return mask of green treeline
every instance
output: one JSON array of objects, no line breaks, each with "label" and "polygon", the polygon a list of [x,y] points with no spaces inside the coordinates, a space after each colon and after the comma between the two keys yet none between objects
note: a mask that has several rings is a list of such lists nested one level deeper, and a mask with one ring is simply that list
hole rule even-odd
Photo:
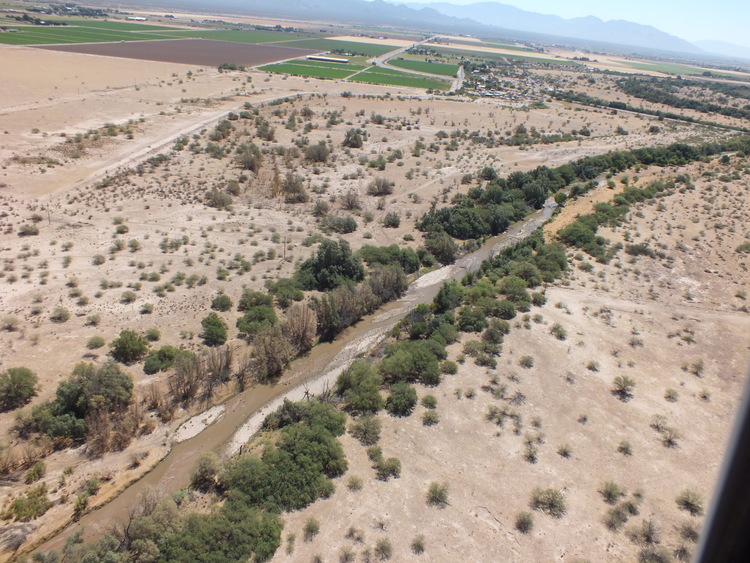
[{"label": "green treeline", "polygon": [[433,207],[417,223],[417,228],[427,234],[427,241],[445,232],[451,237],[464,240],[502,233],[515,221],[520,220],[531,212],[533,208],[541,208],[549,195],[569,187],[573,195],[585,192],[588,187],[570,184],[577,182],[587,182],[606,172],[617,173],[636,166],[679,166],[728,151],[750,153],[750,137],[742,136],[720,143],[705,143],[698,145],[676,143],[663,147],[642,148],[625,151],[612,151],[602,155],[584,158],[555,168],[541,166],[529,172],[513,172],[505,178],[499,177],[494,169],[487,167],[479,171],[479,178],[487,181],[486,187],[473,187],[465,194],[459,194],[454,197],[452,205],[437,209]]},{"label": "green treeline", "polygon": [[[676,90],[674,81],[664,81],[653,79],[628,78],[617,82],[619,89],[625,94],[654,103],[658,103],[681,109],[689,109],[709,114],[713,113],[740,119],[750,119],[750,105],[740,108],[705,101],[695,97],[684,97],[672,93]],[[691,84],[697,87],[704,87],[703,83],[692,82]]]},{"label": "green treeline", "polygon": [[623,110],[635,112],[662,118],[669,119],[691,123],[696,123],[720,128],[745,132],[749,131],[747,128],[735,127],[708,121],[699,120],[689,116],[671,112],[664,112],[660,110],[654,110],[642,107],[632,106],[623,102],[615,101],[611,102],[600,98],[593,97],[585,93],[571,90],[567,92],[555,92],[550,95],[559,100],[595,107],[610,108],[614,110]]}]

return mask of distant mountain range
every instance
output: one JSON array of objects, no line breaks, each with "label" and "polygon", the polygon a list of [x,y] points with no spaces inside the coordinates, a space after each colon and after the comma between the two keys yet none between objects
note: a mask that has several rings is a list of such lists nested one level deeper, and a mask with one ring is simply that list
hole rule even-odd
[{"label": "distant mountain range", "polygon": [[[446,2],[418,3],[407,3],[403,4],[413,8],[432,8],[444,15],[461,18],[467,18],[490,25],[516,30],[602,42],[613,43],[657,50],[674,51],[699,55],[710,53],[726,57],[750,59],[750,49],[721,41],[698,41],[691,43],[680,38],[661,31],[654,27],[621,20],[604,21],[593,16],[568,19],[553,15],[545,15],[520,9],[514,6],[493,2],[480,2],[467,5],[457,5]],[[394,4],[401,4],[404,0],[389,0]]]},{"label": "distant mountain range", "polygon": [[732,58],[741,58],[750,60],[750,48],[745,47],[721,41],[704,40],[694,42],[694,44],[705,51]]},{"label": "distant mountain range", "polygon": [[127,9],[127,5],[160,9],[190,10],[209,13],[233,13],[330,23],[382,26],[393,26],[415,30],[462,34],[530,41],[565,43],[594,50],[620,45],[624,52],[639,51],[684,53],[700,57],[711,53],[734,58],[750,58],[750,49],[715,41],[707,41],[692,43],[649,26],[621,20],[604,21],[593,16],[569,19],[526,11],[509,5],[492,2],[481,2],[465,5],[437,2],[426,4],[411,4],[403,0],[285,0],[281,1],[263,0],[137,0],[131,3],[126,1],[118,4],[121,9]]}]

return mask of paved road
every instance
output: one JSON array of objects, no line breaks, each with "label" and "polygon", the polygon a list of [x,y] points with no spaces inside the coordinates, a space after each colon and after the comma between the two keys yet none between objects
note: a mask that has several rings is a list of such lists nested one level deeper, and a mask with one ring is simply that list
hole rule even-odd
[{"label": "paved road", "polygon": [[[413,48],[417,48],[439,37],[436,35],[419,42],[395,50],[374,58],[368,61],[371,65],[416,75],[443,80],[447,78],[446,76],[397,67],[392,66],[388,64],[389,60]],[[454,92],[461,88],[464,78],[464,71],[463,66],[459,66],[459,70],[456,77],[453,82],[451,88]]]}]

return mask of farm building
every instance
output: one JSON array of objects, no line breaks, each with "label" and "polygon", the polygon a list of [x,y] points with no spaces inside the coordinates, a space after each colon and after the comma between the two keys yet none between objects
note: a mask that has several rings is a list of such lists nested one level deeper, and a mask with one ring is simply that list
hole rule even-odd
[{"label": "farm building", "polygon": [[349,63],[348,59],[339,58],[335,58],[323,56],[315,55],[308,55],[307,58],[309,60],[325,62],[342,63]]}]

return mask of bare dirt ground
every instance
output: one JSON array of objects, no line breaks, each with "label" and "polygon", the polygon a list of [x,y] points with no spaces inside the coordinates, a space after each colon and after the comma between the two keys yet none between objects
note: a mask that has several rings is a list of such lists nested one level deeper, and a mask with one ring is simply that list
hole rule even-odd
[{"label": "bare dirt ground", "polygon": [[37,47],[42,49],[95,55],[172,63],[211,66],[217,67],[226,63],[241,66],[256,66],[291,59],[304,57],[317,51],[272,45],[260,45],[186,38],[187,39],[147,41],[133,41],[118,43],[84,44],[46,46]]},{"label": "bare dirt ground", "polygon": [[[609,265],[595,264],[589,273],[578,267],[593,261],[572,251],[570,276],[546,290],[548,304],[517,321],[496,370],[465,364],[437,388],[419,388],[419,397],[432,393],[437,399],[440,422],[434,426],[422,426],[422,405],[407,420],[381,415],[383,455],[402,460],[402,477],[385,482],[377,480],[364,448],[349,435],[342,439],[350,466],[332,497],[286,517],[285,535],[296,534],[292,551],[279,549],[274,561],[308,560],[318,553],[327,561],[351,553],[357,558],[374,553],[377,541],[390,540],[394,558],[400,561],[438,560],[577,561],[633,561],[644,544],[637,537],[644,521],[651,520],[658,530],[656,546],[671,551],[695,548],[683,535],[686,524],[699,529],[702,520],[679,509],[674,499],[685,489],[695,490],[708,504],[744,382],[750,347],[750,320],[746,299],[750,281],[746,260],[733,251],[747,237],[748,176],[720,187],[700,172],[725,173],[725,166],[696,167],[665,172],[692,174],[696,188],[634,209],[625,225],[606,235],[616,241],[629,232],[631,240],[660,245],[669,259],[631,258],[623,253]],[[617,531],[604,525],[610,507],[598,491],[606,480],[619,484],[630,498],[642,494],[637,513]],[[522,415],[522,429],[516,433],[510,424],[500,427],[484,418],[489,408],[512,404],[487,392],[506,385],[505,398],[522,392],[524,399],[512,407]],[[531,492],[537,487],[559,489],[565,496],[568,512],[559,520],[530,509]],[[624,374],[637,382],[632,400],[623,402],[611,393],[613,378]],[[448,483],[448,504],[443,510],[425,503],[429,483]],[[653,428],[655,416],[661,416],[680,434],[675,447],[664,446],[664,437]],[[533,530],[526,535],[514,528],[518,513],[534,512]],[[310,541],[302,541],[304,525],[311,516],[320,522],[320,533]],[[409,546],[418,535],[424,536],[425,554],[416,556]],[[353,474],[365,481],[361,491],[350,490],[345,484]],[[533,464],[525,459],[527,442],[535,443],[538,458]],[[568,332],[563,342],[549,333],[556,322]],[[465,335],[449,356],[455,360],[469,336]],[[633,450],[630,456],[617,451],[625,440]],[[519,365],[524,355],[534,359],[531,369]],[[569,457],[560,455],[562,445],[568,445]],[[747,160],[737,163],[737,169],[746,170]]]},{"label": "bare dirt ground", "polygon": [[[220,73],[213,69],[2,46],[7,81],[1,83],[0,219],[3,271],[0,280],[0,317],[14,319],[11,330],[0,331],[0,369],[25,364],[39,375],[40,393],[23,412],[54,395],[56,386],[80,360],[102,362],[109,348],[87,349],[88,339],[99,335],[108,343],[123,329],[159,329],[163,343],[199,351],[200,321],[219,290],[236,301],[245,286],[262,289],[266,280],[288,275],[313,249],[304,239],[321,231],[311,212],[317,200],[326,201],[334,215],[354,215],[359,229],[345,237],[355,249],[365,244],[419,245],[406,239],[422,212],[470,187],[459,180],[489,164],[505,174],[617,149],[693,138],[695,129],[666,122],[657,136],[647,132],[652,120],[552,103],[545,109],[531,111],[505,107],[493,100],[472,102],[428,96],[417,90],[281,77],[260,72]],[[647,501],[661,507],[648,482],[624,479],[645,459],[675,462],[685,482],[707,496],[720,454],[718,449],[697,475],[681,456],[705,454],[689,437],[689,414],[711,413],[705,428],[725,436],[736,400],[741,370],[743,314],[730,307],[703,320],[733,348],[734,380],[720,380],[710,329],[699,328],[693,347],[677,347],[674,337],[663,343],[662,327],[685,328],[651,303],[655,326],[645,348],[631,349],[620,339],[642,316],[628,303],[613,333],[591,329],[595,296],[612,300],[620,280],[605,283],[578,270],[568,286],[551,287],[544,322],[569,325],[569,342],[558,344],[540,323],[513,332],[504,356],[527,385],[528,406],[543,417],[548,441],[534,467],[515,456],[522,440],[481,421],[490,397],[478,390],[488,375],[469,364],[437,390],[442,420],[437,427],[423,428],[417,418],[385,421],[384,449],[403,459],[404,477],[387,484],[369,480],[359,497],[339,486],[335,497],[308,509],[314,514],[337,507],[320,534],[332,543],[300,544],[296,553],[337,553],[353,513],[367,530],[376,514],[388,519],[388,533],[404,557],[417,522],[438,554],[450,554],[449,537],[478,557],[511,533],[508,519],[525,505],[532,483],[572,488],[579,474],[567,470],[580,454],[579,471],[623,459],[611,477],[631,489],[645,487]],[[45,460],[53,510],[32,524],[30,540],[39,538],[70,516],[75,495],[94,476],[106,482],[94,502],[103,502],[167,453],[173,432],[190,413],[179,411],[122,451],[92,462],[81,448],[54,453]],[[716,288],[748,283],[732,268],[723,269],[742,230],[738,220],[733,233],[707,230],[706,239],[684,241],[699,257],[677,283],[692,287],[693,300],[681,305],[688,320],[719,295]],[[538,516],[533,536],[513,539],[520,560],[553,554],[564,528],[587,521],[596,536],[579,529],[581,552],[593,557],[595,546],[610,540],[598,521],[607,507],[597,503],[593,470],[571,498],[571,513],[560,523]],[[663,365],[677,366],[671,386],[687,383],[677,403],[663,403],[655,369],[638,376],[637,398],[623,406],[606,392],[609,380],[619,368],[610,352],[618,340],[622,358],[643,366],[642,353],[664,351]],[[447,150],[452,130],[507,133],[520,125],[549,133],[589,127],[590,138],[552,145],[488,148],[461,140],[457,150]],[[592,446],[616,439],[600,431],[605,405],[621,410],[624,424],[616,432],[632,431],[635,455],[631,458]],[[677,450],[664,449],[646,424],[660,404],[685,436]],[[275,182],[288,173],[302,175],[309,202],[289,205],[272,195]],[[451,507],[440,512],[423,506],[424,488],[429,480],[451,481]],[[12,432],[16,412],[0,414],[3,455],[20,458],[28,453]],[[241,170],[233,153],[243,142],[255,142],[265,154],[259,172]],[[625,276],[617,298],[627,302],[644,281],[644,274],[601,266],[607,279]],[[561,416],[568,408],[558,404],[546,415],[548,397],[579,401],[593,421],[584,426]],[[217,120],[244,110],[246,102],[258,114],[231,122],[235,130],[223,141],[210,141]],[[686,361],[705,356],[706,376],[695,381],[679,369],[678,352],[691,351]],[[743,210],[746,182],[716,183],[716,197],[738,197],[728,207]],[[237,192],[228,211],[206,207],[206,193],[231,188]],[[166,375],[147,376],[139,363],[129,368],[141,397],[152,383],[162,384]],[[367,195],[367,185],[379,175],[396,182],[393,194],[383,199]],[[325,164],[304,160],[305,147],[323,141],[333,151]],[[24,488],[20,469],[0,489],[0,503],[6,504]],[[352,472],[369,475],[363,450],[346,439]],[[343,149],[341,140],[351,127],[361,128],[368,134],[362,149]],[[701,237],[698,227],[708,212],[699,205],[679,232]],[[581,378],[575,385],[564,382],[557,352]],[[558,460],[554,450],[563,438],[573,445],[574,460]],[[539,357],[533,372],[517,369],[516,358],[528,353]],[[276,130],[272,141],[258,136],[256,116]],[[61,325],[49,321],[55,307],[67,308],[72,317]],[[578,364],[592,358],[613,371],[590,373]],[[477,389],[476,399],[455,400],[454,386]],[[401,226],[385,228],[381,220],[390,210],[401,214]],[[698,401],[690,394],[703,384],[713,393],[711,402]],[[18,237],[18,227],[37,221],[38,236]],[[721,274],[700,274],[703,260],[717,261]],[[486,458],[487,440],[499,440],[498,459]],[[674,204],[677,225],[693,201]],[[299,527],[306,512],[288,516],[289,532]],[[494,486],[516,474],[525,475],[510,489]],[[165,163],[137,164],[160,153],[171,155]],[[221,159],[205,152],[211,143],[223,145]],[[663,233],[664,224],[642,225],[641,232]],[[237,313],[224,314],[234,340]],[[545,366],[554,374],[547,388],[539,383]],[[260,104],[283,96],[300,96],[279,105]],[[368,163],[380,156],[388,163],[382,171]],[[426,461],[410,465],[409,453],[424,454]],[[664,526],[676,519],[671,497]],[[572,313],[554,307],[558,293]],[[710,213],[729,213],[720,199]],[[73,476],[60,484],[65,467],[74,467]],[[742,306],[727,288],[721,298]],[[252,264],[248,273],[236,269],[242,259]],[[352,193],[361,208],[345,209]],[[181,151],[171,151],[176,139],[187,140]],[[614,133],[618,124],[631,131],[627,137]],[[695,429],[696,443],[710,436]],[[499,496],[491,507],[485,502],[495,491]],[[690,261],[682,250],[676,263]],[[714,284],[703,290],[703,276]],[[464,446],[472,456],[455,454]],[[407,436],[401,444],[388,436]],[[286,128],[293,113],[297,125]],[[546,480],[537,470],[551,471]]]}]

